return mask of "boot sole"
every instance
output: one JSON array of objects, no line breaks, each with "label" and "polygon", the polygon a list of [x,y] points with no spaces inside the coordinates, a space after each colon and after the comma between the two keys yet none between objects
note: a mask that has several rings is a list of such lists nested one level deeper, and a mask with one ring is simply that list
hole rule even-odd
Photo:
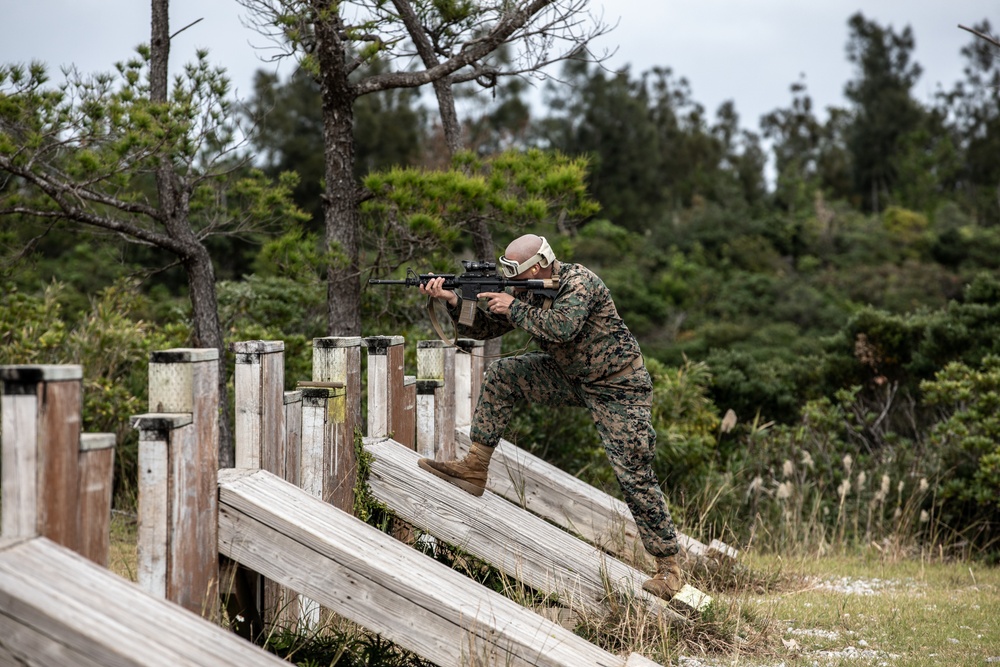
[{"label": "boot sole", "polygon": [[481,497],[485,491],[485,487],[469,483],[462,479],[448,475],[430,466],[427,459],[419,459],[418,466],[425,471],[429,472],[437,477],[458,487],[470,494],[476,497]]}]

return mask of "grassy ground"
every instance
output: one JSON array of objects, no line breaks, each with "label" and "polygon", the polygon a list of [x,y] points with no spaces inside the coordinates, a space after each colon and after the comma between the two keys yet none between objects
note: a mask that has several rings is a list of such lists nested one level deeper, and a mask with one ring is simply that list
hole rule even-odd
[{"label": "grassy ground", "polygon": [[[682,667],[719,667],[735,665],[762,667],[807,667],[832,665],[908,667],[1000,665],[1000,568],[969,562],[928,561],[920,558],[886,560],[871,552],[863,555],[784,558],[772,555],[742,554],[739,571],[716,574],[694,573],[692,583],[715,596],[716,608],[694,631],[666,637],[635,630],[635,619],[627,614],[611,617],[618,627],[604,618],[589,627],[584,623],[577,632],[623,655],[635,650],[661,662]],[[134,518],[117,513],[112,523],[111,570],[134,581],[136,528]]]},{"label": "grassy ground", "polygon": [[993,662],[1000,664],[1000,569],[965,562],[931,563],[914,560],[886,562],[867,556],[829,556],[791,560],[749,554],[743,562],[759,571],[780,571],[779,583],[767,595],[736,595],[741,604],[756,605],[761,617],[770,619],[773,640],[755,648],[751,653],[742,652],[737,643],[728,655],[706,656],[680,664],[785,666],[840,665],[889,665],[899,667],[942,665],[983,665]]}]

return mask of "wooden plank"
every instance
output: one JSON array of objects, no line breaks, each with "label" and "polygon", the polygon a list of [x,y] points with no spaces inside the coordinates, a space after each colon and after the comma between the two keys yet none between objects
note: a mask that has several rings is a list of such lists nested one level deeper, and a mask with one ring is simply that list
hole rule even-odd
[{"label": "wooden plank", "polygon": [[[496,449],[491,464],[487,484],[489,490],[577,535],[611,553],[639,562],[646,558],[637,527],[626,504],[584,482],[505,440],[501,440]],[[699,541],[678,531],[678,544],[689,557],[704,558],[709,557],[709,548]],[[468,427],[456,429],[459,456],[463,456],[471,444]]]},{"label": "wooden plank", "polygon": [[417,431],[417,449],[423,456],[440,460],[454,458],[455,386],[455,366],[456,348],[445,341],[437,340],[417,341]]},{"label": "wooden plank", "polygon": [[422,457],[435,458],[436,431],[435,408],[436,399],[435,391],[440,381],[436,380],[417,380],[416,426],[416,450]]},{"label": "wooden plank", "polygon": [[[286,452],[284,389],[284,341],[251,340],[231,342],[230,348],[235,354],[235,367],[234,386],[236,416],[235,427],[235,467],[264,469],[284,479],[288,478],[285,468]],[[284,606],[285,594],[277,583],[248,574],[256,593],[254,597],[259,603],[263,621],[269,626],[275,623]]]},{"label": "wooden plank", "polygon": [[113,488],[115,434],[111,433],[85,433],[81,435],[78,457],[80,495],[77,515],[79,523],[80,547],[79,553],[102,567],[107,567],[110,550],[110,522]]},{"label": "wooden plank", "polygon": [[389,378],[387,372],[387,357],[383,355],[369,355],[368,362],[368,409],[367,434],[372,435],[387,435],[389,431],[389,409],[388,396],[389,390],[388,386]]},{"label": "wooden plank", "polygon": [[658,663],[638,654],[632,652],[625,663],[625,667],[658,667]]},{"label": "wooden plank", "polygon": [[262,421],[262,468],[273,472],[280,477],[285,478],[285,460],[284,387],[285,383],[284,346],[283,341],[272,341],[281,345],[281,349],[263,355],[262,364],[262,379],[263,409],[261,417]]},{"label": "wooden plank", "polygon": [[[0,547],[0,612],[6,625],[19,628],[18,637],[4,636],[3,648],[17,653],[34,654],[42,637],[50,640],[44,657],[54,660],[27,664],[66,665],[85,664],[172,667],[178,665],[288,665],[282,661],[217,625],[188,612],[176,605],[144,593],[133,584],[43,538],[17,542],[6,541]],[[82,655],[80,662],[63,662],[57,659],[61,655],[75,658]]]},{"label": "wooden plank", "polygon": [[357,456],[354,443],[354,433],[347,418],[347,412],[350,401],[345,388],[333,390],[329,400],[327,416],[329,437],[331,438],[332,465],[328,485],[327,500],[334,506],[347,512],[353,511],[355,497],[354,490],[357,474]]},{"label": "wooden plank", "polygon": [[145,414],[131,417],[132,425],[139,430],[139,495],[138,576],[143,589],[155,595],[162,595],[197,614],[208,613],[214,618],[218,613],[218,554],[206,540],[212,538],[217,544],[216,494],[205,493],[202,487],[206,480],[215,478],[216,468],[208,471],[202,469],[206,460],[217,461],[215,454],[205,454],[205,446],[215,448],[214,441],[198,441],[199,428],[191,414]]},{"label": "wooden plank", "polygon": [[18,619],[8,616],[7,609],[0,609],[0,634],[4,639],[0,644],[0,665],[17,665],[23,667],[50,667],[60,665],[79,667],[105,667],[110,664],[107,660],[97,661],[60,642],[59,638],[44,634],[29,624],[23,623]]},{"label": "wooden plank", "polygon": [[219,577],[218,554],[213,545],[217,544],[217,473],[219,466],[219,385],[220,363],[217,349],[201,350],[206,358],[192,363],[192,386],[194,393],[192,417],[195,429],[195,438],[186,442],[187,446],[181,454],[193,462],[184,468],[195,482],[188,488],[187,511],[191,512],[194,530],[189,539],[188,593],[192,611],[206,615],[209,620],[218,621],[220,616],[218,581]]},{"label": "wooden plank", "polygon": [[[624,659],[614,656],[568,631],[341,511],[262,471],[220,470],[220,552],[306,595],[423,658],[443,667],[489,664],[583,667],[590,665],[623,667]],[[393,443],[393,447],[414,457],[415,453]]]},{"label": "wooden plank", "polygon": [[686,624],[687,619],[669,608],[663,601],[646,593],[641,586],[648,576],[491,492],[477,498],[417,467],[418,455],[390,440],[365,439],[366,450],[375,457],[368,482],[373,495],[402,518],[439,539],[459,547],[538,591],[557,596],[563,606],[593,613],[606,612],[605,600],[609,592],[640,601],[651,611],[670,621]]}]

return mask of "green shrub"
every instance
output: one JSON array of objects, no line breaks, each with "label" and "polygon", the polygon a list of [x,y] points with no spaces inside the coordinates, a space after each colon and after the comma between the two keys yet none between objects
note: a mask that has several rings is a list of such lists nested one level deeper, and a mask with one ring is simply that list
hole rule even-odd
[{"label": "green shrub", "polygon": [[61,283],[51,283],[41,295],[29,295],[13,290],[0,297],[0,329],[3,333],[0,348],[0,364],[75,364],[83,367],[83,431],[113,433],[116,437],[115,495],[119,502],[130,502],[135,492],[138,435],[129,424],[130,416],[147,412],[149,354],[154,350],[182,346],[189,338],[189,330],[181,324],[161,328],[134,318],[134,313],[147,307],[135,284],[120,280],[103,290],[91,300],[90,310],[77,321],[68,322],[63,319],[60,299],[65,288]]},{"label": "green shrub", "polygon": [[969,536],[987,537],[1000,522],[1000,356],[988,355],[978,364],[972,366],[957,362],[950,363],[931,379],[920,384],[926,406],[935,410],[943,417],[930,428],[929,437],[931,448],[936,454],[937,476],[941,481],[936,510],[942,522]]}]

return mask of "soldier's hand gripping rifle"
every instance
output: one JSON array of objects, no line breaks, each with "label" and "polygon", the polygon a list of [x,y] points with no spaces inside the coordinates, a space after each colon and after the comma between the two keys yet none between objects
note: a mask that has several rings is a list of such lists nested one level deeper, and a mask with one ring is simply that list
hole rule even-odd
[{"label": "soldier's hand gripping rifle", "polygon": [[451,274],[417,274],[409,268],[405,279],[370,279],[368,284],[394,284],[414,287],[426,284],[431,278],[445,278],[442,287],[459,293],[461,297],[461,310],[458,322],[466,326],[473,325],[479,295],[484,292],[502,292],[508,287],[524,289],[552,298],[558,293],[559,278],[545,279],[508,279],[497,272],[495,262],[462,260],[465,273],[459,275]]}]

